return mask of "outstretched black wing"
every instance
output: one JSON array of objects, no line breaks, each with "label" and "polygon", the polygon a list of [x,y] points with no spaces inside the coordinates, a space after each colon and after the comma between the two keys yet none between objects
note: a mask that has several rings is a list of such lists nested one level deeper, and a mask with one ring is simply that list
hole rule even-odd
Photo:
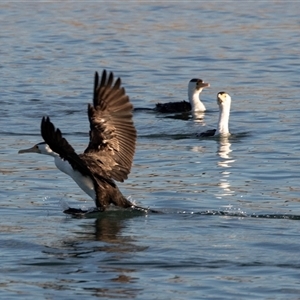
[{"label": "outstretched black wing", "polygon": [[41,134],[45,142],[46,142],[53,152],[56,152],[63,159],[68,161],[75,170],[77,170],[84,175],[91,175],[90,171],[85,164],[77,154],[73,148],[63,136],[62,138],[62,134],[60,130],[55,128],[49,117],[43,117],[41,124]]},{"label": "outstretched black wing", "polygon": [[125,89],[121,87],[121,80],[119,77],[114,83],[114,77],[112,72],[107,76],[106,70],[104,70],[99,84],[98,72],[95,73],[93,105],[88,104],[88,115],[90,123],[90,141],[88,146],[84,153],[79,157],[87,164],[94,174],[97,173],[97,169],[101,168],[108,177],[120,181],[126,179],[131,169],[136,143],[136,130],[133,123],[132,116],[133,107],[129,100],[129,98],[126,94]]}]

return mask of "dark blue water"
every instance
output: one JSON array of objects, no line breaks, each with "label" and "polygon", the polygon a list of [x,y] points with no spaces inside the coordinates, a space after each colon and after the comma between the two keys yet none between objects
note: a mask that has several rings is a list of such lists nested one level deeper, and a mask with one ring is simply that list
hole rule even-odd
[{"label": "dark blue water", "polygon": [[[299,137],[299,6],[298,2],[250,2],[234,2],[72,3],[0,3],[1,44],[0,51],[0,160],[0,207],[1,211],[0,232],[0,296],[4,299],[75,299],[84,297],[109,299],[299,299],[299,263],[297,257],[300,248]],[[78,152],[85,150],[88,139],[87,103],[91,101],[94,72],[105,68],[121,78],[134,107],[153,108],[157,102],[179,101],[187,98],[187,84],[191,78],[200,77],[212,85],[200,95],[208,110],[201,119],[195,120],[192,116],[160,115],[150,111],[134,112],[134,120],[139,135],[133,168],[128,180],[118,185],[123,193],[139,205],[160,210],[165,214],[145,214],[113,210],[94,218],[78,219],[66,217],[62,212],[63,205],[81,208],[93,207],[93,203],[70,179],[56,169],[51,158],[38,155],[17,155],[18,150],[40,142],[40,119],[47,114]],[[230,123],[231,136],[227,139],[199,139],[195,134],[215,127],[218,117],[216,94],[224,89],[232,96]]]}]

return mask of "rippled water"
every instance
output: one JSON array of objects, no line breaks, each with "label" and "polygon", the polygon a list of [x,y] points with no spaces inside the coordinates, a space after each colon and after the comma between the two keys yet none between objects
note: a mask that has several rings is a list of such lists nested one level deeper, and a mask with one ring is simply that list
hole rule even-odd
[{"label": "rippled water", "polygon": [[[1,298],[46,299],[102,298],[129,299],[299,299],[299,262],[298,261],[300,224],[299,193],[299,106],[298,102],[299,80],[299,2],[274,1],[250,2],[186,2],[36,3],[0,3],[1,43],[0,178],[1,222],[0,232]],[[17,155],[17,151],[41,141],[39,129],[41,117],[48,114],[75,148],[82,151],[87,143],[88,120],[85,113],[87,104],[92,98],[93,75],[96,70],[101,72],[104,67],[121,77],[135,108],[154,108],[154,103],[187,99],[187,82],[192,78],[200,77],[212,85],[202,93],[202,99],[209,111],[196,121],[192,116],[160,115],[150,111],[135,111],[134,119],[139,135],[134,163],[129,179],[118,187],[140,205],[162,210],[165,214],[145,214],[115,210],[104,213],[97,218],[77,219],[66,217],[62,212],[61,202],[76,207],[92,207],[92,203],[69,178],[55,168],[51,158],[37,155]],[[216,93],[224,89],[233,97],[230,127],[232,135],[229,139],[199,139],[194,134],[215,127],[218,117]]]}]

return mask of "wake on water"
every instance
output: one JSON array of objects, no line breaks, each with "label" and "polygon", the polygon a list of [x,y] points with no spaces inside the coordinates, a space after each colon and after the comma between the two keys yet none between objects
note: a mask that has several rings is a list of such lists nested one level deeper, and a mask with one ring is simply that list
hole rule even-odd
[{"label": "wake on water", "polygon": [[110,213],[119,214],[132,214],[132,216],[136,216],[161,213],[159,214],[179,214],[190,215],[213,216],[225,216],[229,217],[250,218],[277,219],[300,220],[300,215],[289,214],[275,213],[253,213],[249,214],[239,209],[213,210],[208,210],[196,212],[192,211],[184,211],[173,209],[165,209],[155,210],[153,209],[140,207],[135,205],[128,209],[117,207],[112,205],[104,212],[99,209],[95,207],[87,208],[84,206],[81,208],[73,208],[69,206],[65,200],[60,200],[60,205],[64,213],[77,218],[97,218],[104,214]]}]

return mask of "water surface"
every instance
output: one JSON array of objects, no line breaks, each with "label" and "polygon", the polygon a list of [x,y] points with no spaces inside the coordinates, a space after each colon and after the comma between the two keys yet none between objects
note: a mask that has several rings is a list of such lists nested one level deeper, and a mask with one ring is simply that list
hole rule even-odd
[{"label": "water surface", "polygon": [[[123,299],[299,299],[299,264],[297,257],[299,246],[299,112],[298,98],[299,82],[299,2],[263,1],[259,2],[214,2],[179,2],[43,3],[0,3],[1,37],[1,80],[0,149],[1,225],[0,230],[1,298],[6,299],[72,299],[81,297]],[[47,114],[78,152],[85,150],[88,139],[87,103],[91,101],[94,72],[105,68],[120,77],[135,108],[153,108],[155,103],[187,99],[187,81],[198,76],[212,85],[200,95],[208,110],[199,120],[189,116],[160,115],[150,111],[134,112],[134,121],[138,131],[138,142],[132,171],[128,180],[118,185],[124,194],[140,205],[160,210],[165,214],[144,214],[115,210],[107,212],[97,218],[77,219],[66,217],[62,212],[61,202],[74,207],[90,207],[94,204],[70,179],[56,169],[51,158],[37,155],[17,155],[18,149],[27,148],[40,141],[40,119]],[[227,139],[199,139],[195,134],[215,127],[218,117],[216,94],[225,89],[233,97],[230,123],[231,137]]]}]

